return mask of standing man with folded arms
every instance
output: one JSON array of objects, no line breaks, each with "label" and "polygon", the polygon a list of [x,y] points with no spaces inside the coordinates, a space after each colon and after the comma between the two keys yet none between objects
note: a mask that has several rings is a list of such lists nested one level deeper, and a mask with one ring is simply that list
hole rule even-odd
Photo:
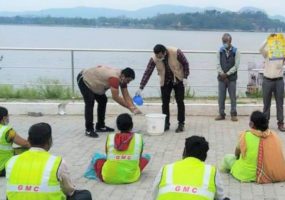
[{"label": "standing man with folded arms", "polygon": [[232,43],[232,38],[229,33],[225,33],[222,38],[223,45],[217,54],[217,61],[218,83],[218,97],[219,111],[219,115],[214,120],[225,120],[225,104],[227,89],[228,91],[231,103],[231,110],[230,112],[232,121],[238,121],[237,115],[236,102],[236,89],[238,68],[240,63],[240,53],[236,47],[232,46],[231,41]]}]

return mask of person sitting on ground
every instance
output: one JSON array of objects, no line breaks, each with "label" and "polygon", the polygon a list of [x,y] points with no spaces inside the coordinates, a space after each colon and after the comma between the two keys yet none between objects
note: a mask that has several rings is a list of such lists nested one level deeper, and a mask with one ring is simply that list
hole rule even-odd
[{"label": "person sitting on ground", "polygon": [[30,126],[28,140],[31,145],[31,149],[19,155],[12,157],[6,164],[6,176],[7,182],[6,193],[8,200],[28,199],[31,200],[65,200],[63,199],[72,200],[92,200],[90,192],[86,190],[76,190],[74,185],[71,180],[69,172],[66,163],[61,157],[52,155],[48,152],[52,145],[52,130],[50,125],[46,123],[38,123]]},{"label": "person sitting on ground", "polygon": [[215,167],[204,163],[207,157],[207,153],[209,149],[208,143],[204,137],[196,136],[190,136],[192,137],[186,138],[184,151],[183,154],[183,160],[178,161],[167,165],[162,168],[156,178],[153,187],[153,199],[160,200],[171,200],[175,199],[184,200],[197,200],[195,199],[212,200],[214,199],[219,200],[228,200],[230,199],[224,196],[221,180],[220,176],[218,172]]},{"label": "person sitting on ground", "polygon": [[231,154],[226,155],[223,161],[221,168],[222,171],[229,171],[232,175],[232,176],[240,181],[245,182],[270,183],[285,181],[285,162],[283,154],[282,149],[281,141],[277,134],[268,128],[268,124],[269,122],[265,114],[259,111],[256,111],[251,114],[249,126],[250,126],[250,129],[241,133],[239,137],[239,142],[237,146],[235,151],[235,155]]},{"label": "person sitting on ground", "polygon": [[14,143],[20,146],[25,148],[29,148],[30,146],[29,142],[18,135],[12,127],[8,125],[9,123],[9,117],[8,110],[4,107],[0,107],[0,177],[4,177],[6,173],[5,170],[5,165],[8,160],[14,155],[14,150],[12,146],[13,144]]},{"label": "person sitting on ground", "polygon": [[140,177],[141,173],[150,160],[150,155],[146,154],[142,155],[144,145],[142,135],[137,133],[132,133],[133,123],[132,118],[129,114],[125,113],[119,115],[116,121],[117,127],[121,132],[114,134],[109,134],[107,138],[106,145],[106,157],[98,159],[94,162],[94,170],[96,174],[97,178],[106,183],[111,184],[120,184],[136,182]]}]

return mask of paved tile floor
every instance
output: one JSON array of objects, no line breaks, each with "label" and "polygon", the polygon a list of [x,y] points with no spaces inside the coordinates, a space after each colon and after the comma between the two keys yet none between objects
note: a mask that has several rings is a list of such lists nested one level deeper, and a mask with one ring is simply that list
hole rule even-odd
[{"label": "paved tile floor", "polygon": [[[128,200],[140,200],[151,199],[151,190],[153,181],[161,166],[181,158],[184,145],[184,139],[189,136],[196,134],[206,137],[210,144],[210,150],[208,154],[207,162],[211,164],[218,164],[225,153],[233,153],[239,132],[248,128],[248,117],[240,117],[238,122],[232,122],[228,119],[225,121],[215,122],[212,117],[192,116],[187,116],[186,121],[186,132],[178,134],[173,131],[176,127],[175,116],[172,117],[172,122],[170,131],[161,136],[149,136],[144,134],[145,148],[145,153],[151,153],[152,157],[151,161],[143,173],[140,180],[136,183],[124,185],[109,185],[84,178],[83,174],[90,161],[91,155],[95,152],[103,152],[106,138],[106,134],[101,134],[99,139],[95,139],[84,136],[83,116],[45,116],[39,117],[17,116],[10,116],[11,123],[19,134],[26,137],[28,129],[33,123],[40,122],[47,122],[52,125],[54,142],[51,152],[56,155],[61,155],[68,163],[72,177],[78,188],[85,188],[91,191],[94,199],[99,200],[117,200],[121,199]],[[255,199],[274,200],[281,200],[285,199],[285,183],[280,183],[263,185],[259,185],[252,183],[240,183],[227,174],[222,174],[225,192],[227,196],[234,200],[251,200]],[[146,122],[143,116],[135,116],[134,121],[135,125],[134,128],[142,133],[146,132]],[[0,200],[5,200],[5,179],[0,177]],[[115,116],[107,116],[106,121],[109,126],[115,127]],[[276,130],[276,121],[272,119],[271,123],[272,129]],[[285,143],[285,133],[279,133],[284,145]]]}]

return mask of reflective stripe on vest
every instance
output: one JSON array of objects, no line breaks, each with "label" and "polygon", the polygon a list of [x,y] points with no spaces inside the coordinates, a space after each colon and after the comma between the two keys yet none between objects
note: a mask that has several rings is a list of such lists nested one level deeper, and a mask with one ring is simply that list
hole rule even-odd
[{"label": "reflective stripe on vest", "polygon": [[185,185],[177,185],[173,184],[173,170],[174,164],[172,164],[167,166],[166,181],[166,186],[163,187],[159,189],[159,195],[172,192],[173,193],[180,193],[194,195],[198,195],[203,196],[209,199],[214,199],[215,194],[214,193],[209,191],[208,188],[210,180],[211,172],[212,167],[209,165],[205,165],[203,181],[203,185],[204,186],[200,187]]},{"label": "reflective stripe on vest", "polygon": [[[52,169],[56,161],[57,156],[50,155],[50,156],[46,164],[45,168],[43,172],[41,184],[39,185],[25,185],[21,184],[15,185],[7,183],[7,192],[47,192],[45,193],[53,192],[57,192],[61,191],[60,185],[54,186],[50,186],[48,185],[49,179],[51,175]],[[6,168],[7,178],[9,179],[12,170],[16,161],[19,157],[20,156],[16,156],[12,157],[8,164]]]},{"label": "reflective stripe on vest", "polygon": [[0,150],[9,151],[13,150],[13,147],[10,145],[1,145],[0,143]]},{"label": "reflective stripe on vest", "polygon": [[136,137],[132,138],[136,140],[135,141],[134,151],[132,155],[125,155],[127,154],[121,155],[117,155],[113,153],[114,147],[114,142],[115,134],[111,134],[110,136],[109,134],[109,139],[108,144],[109,148],[107,158],[109,160],[138,160],[140,158],[141,144],[142,140],[141,135],[135,134],[133,135]]},{"label": "reflective stripe on vest", "polygon": [[13,150],[12,145],[2,140],[5,140],[5,136],[2,134],[5,134],[7,129],[8,128],[10,127],[2,125],[2,127],[0,129],[0,141],[1,139],[0,144],[0,150],[9,151]]}]

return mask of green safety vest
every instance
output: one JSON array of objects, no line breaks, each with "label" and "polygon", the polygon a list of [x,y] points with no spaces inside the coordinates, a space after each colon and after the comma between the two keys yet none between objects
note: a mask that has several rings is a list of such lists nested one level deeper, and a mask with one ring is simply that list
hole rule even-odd
[{"label": "green safety vest", "polygon": [[196,158],[193,157],[189,157],[185,159],[166,166],[163,169],[161,181],[159,185],[159,189],[158,193],[157,200],[213,200],[215,196],[216,190],[215,180],[216,168],[210,165],[208,165]]},{"label": "green safety vest", "polygon": [[237,179],[241,181],[246,182],[256,181],[256,175],[257,165],[258,153],[260,138],[256,136],[249,131],[247,131],[245,137],[247,147],[246,152],[246,154],[244,158],[240,155],[239,159],[234,163],[231,169],[231,174]]},{"label": "green safety vest", "polygon": [[107,159],[103,166],[102,171],[102,176],[105,183],[117,184],[130,183],[134,182],[138,180],[141,174],[139,164],[143,145],[142,136],[139,134],[134,133],[134,135],[131,141],[127,150],[125,151],[119,151],[114,148],[114,142],[115,134],[110,134],[107,139]]},{"label": "green safety vest", "polygon": [[18,156],[14,156],[10,159],[6,165],[6,175],[7,183],[6,194],[9,200],[64,200],[67,198],[61,190],[60,185],[57,176],[57,172],[61,162],[61,157],[57,157],[52,155],[45,151],[29,150]]},{"label": "green safety vest", "polygon": [[5,167],[6,162],[14,155],[13,153],[12,142],[10,142],[10,143],[6,141],[6,136],[7,132],[12,128],[10,126],[0,125],[0,171],[2,171]]}]

